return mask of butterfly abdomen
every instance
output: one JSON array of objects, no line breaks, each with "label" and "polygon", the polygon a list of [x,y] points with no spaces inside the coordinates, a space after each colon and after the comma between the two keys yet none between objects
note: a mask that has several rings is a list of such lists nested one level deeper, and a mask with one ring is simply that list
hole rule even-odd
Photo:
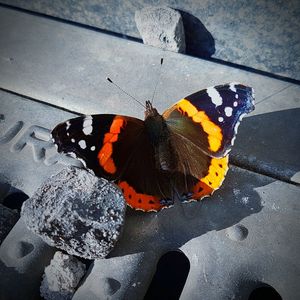
[{"label": "butterfly abdomen", "polygon": [[158,114],[156,109],[154,115],[150,115],[146,117],[145,122],[145,127],[150,141],[154,148],[155,155],[155,159],[156,169],[164,171],[172,172],[176,171],[177,167],[177,162],[175,153],[172,145],[170,139],[170,133],[167,126],[165,121],[162,116]]}]

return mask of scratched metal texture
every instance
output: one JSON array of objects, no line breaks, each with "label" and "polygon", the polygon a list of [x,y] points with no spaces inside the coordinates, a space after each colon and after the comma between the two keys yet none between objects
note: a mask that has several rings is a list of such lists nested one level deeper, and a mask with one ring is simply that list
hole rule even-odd
[{"label": "scratched metal texture", "polygon": [[[265,283],[274,287],[284,299],[295,299],[295,295],[300,296],[298,284],[300,272],[297,266],[299,243],[299,226],[295,226],[299,213],[299,187],[239,168],[231,166],[223,187],[210,198],[201,202],[182,205],[178,203],[173,207],[157,214],[153,213],[146,214],[128,209],[123,236],[108,259],[94,261],[83,283],[74,295],[74,299],[102,299],[108,297],[112,299],[141,299],[144,295],[155,271],[157,261],[167,251],[179,249],[186,255],[190,262],[191,268],[182,294],[181,299],[227,299],[231,298],[244,299],[255,288]],[[1,181],[8,183],[30,195],[49,176],[57,172],[63,167],[63,163],[74,163],[71,159],[67,162],[55,153],[49,139],[49,131],[57,122],[70,118],[72,114],[1,91],[2,118],[1,129]],[[24,295],[32,299],[38,298],[36,282],[49,259],[41,259],[41,248],[45,247],[52,253],[43,242],[28,232],[20,220],[13,230],[4,241],[0,249],[1,273],[10,278],[9,283],[0,280],[2,295],[14,295],[15,285],[22,283]],[[23,248],[25,242],[33,245],[31,252],[21,257],[15,254],[14,249]],[[119,283],[117,291],[108,287],[111,277]],[[18,282],[12,283],[22,269]],[[35,274],[29,281],[28,275]]]},{"label": "scratched metal texture", "polygon": [[[258,103],[256,112],[242,123],[235,151],[232,156],[237,166],[231,166],[223,186],[210,198],[197,203],[185,204],[176,203],[174,207],[161,212],[147,214],[128,209],[122,238],[108,258],[94,261],[72,299],[143,299],[160,258],[166,251],[180,249],[190,262],[190,270],[180,299],[247,299],[252,290],[264,284],[274,287],[283,299],[300,299],[299,281],[300,277],[299,257],[300,229],[298,225],[300,189],[291,178],[300,170],[295,167],[296,124],[281,138],[283,145],[277,145],[278,139],[272,130],[272,126],[283,135],[276,123],[286,126],[282,120],[288,121],[299,112],[298,86],[194,59],[178,54],[170,54],[169,64],[163,76],[175,82],[171,92],[174,97],[183,89],[185,94],[199,85],[199,80],[206,85],[209,77],[222,82],[240,77],[258,90]],[[9,186],[19,189],[30,196],[42,182],[68,164],[78,164],[72,159],[58,155],[49,139],[49,132],[57,123],[78,115],[62,109],[69,109],[82,113],[111,110],[115,107],[136,116],[138,109],[130,104],[124,107],[124,96],[120,97],[110,87],[103,85],[95,86],[94,76],[85,76],[90,72],[95,75],[93,60],[99,56],[104,57],[99,70],[100,78],[113,71],[120,77],[120,71],[130,69],[130,74],[139,74],[137,79],[143,93],[151,93],[155,76],[149,73],[149,62],[154,62],[162,54],[159,50],[57,22],[8,10],[0,10],[2,24],[6,25],[7,37],[0,30],[0,105],[0,202],[9,192]],[[22,290],[22,299],[39,299],[38,287],[44,267],[48,264],[55,251],[26,229],[20,219],[0,247],[0,299],[19,299]],[[269,157],[269,164],[275,167],[268,170],[270,177],[257,173],[259,164],[254,158],[246,159],[252,153],[252,146],[257,157],[263,162]],[[76,66],[83,72],[64,71],[66,67],[76,62]],[[253,147],[255,136],[261,131],[266,134],[259,137],[259,147]],[[64,37],[63,45],[55,41],[58,33]],[[158,107],[163,107],[171,104],[157,100]],[[110,65],[110,60],[118,58],[120,62]],[[48,40],[46,49],[39,38]],[[80,55],[94,47],[87,57]],[[165,88],[159,93],[167,99]],[[82,99],[98,99],[100,94],[100,100],[82,101]],[[57,86],[59,82],[64,84],[64,89]],[[289,146],[288,141],[293,139],[295,143]],[[40,101],[35,101],[24,96],[30,96]],[[113,98],[104,98],[113,93]],[[246,161],[239,159],[242,154]],[[23,94],[19,96],[12,92]],[[265,122],[270,115],[269,122]]]},{"label": "scratched metal texture", "polygon": [[180,1],[176,0],[128,0],[124,1],[114,0],[63,0],[38,0],[1,0],[1,2],[30,10],[92,26],[114,33],[122,34],[141,39],[134,20],[135,11],[148,6],[164,5],[181,11],[184,23],[188,52],[195,55],[212,55],[216,58],[293,78],[300,80],[300,62],[299,58],[300,46],[299,31],[300,5],[298,0],[280,1],[272,1],[268,0],[252,1],[235,0],[231,1],[193,0]]},{"label": "scratched metal texture", "polygon": [[[0,24],[5,30],[0,30],[0,87],[74,111],[87,114],[98,113],[113,113],[129,115],[143,118],[143,108],[113,87],[106,79],[107,75],[141,101],[151,98],[158,73],[160,58],[164,56],[164,64],[154,103],[157,109],[162,112],[178,100],[203,88],[228,82],[240,82],[254,87],[257,103],[255,111],[249,115],[240,129],[242,133],[238,135],[232,155],[235,159],[234,163],[288,181],[300,183],[300,161],[298,157],[300,142],[298,133],[300,125],[300,87],[297,85],[195,58],[176,53],[162,51],[152,47],[82,28],[0,7]],[[289,120],[293,120],[293,124],[286,129]]]}]

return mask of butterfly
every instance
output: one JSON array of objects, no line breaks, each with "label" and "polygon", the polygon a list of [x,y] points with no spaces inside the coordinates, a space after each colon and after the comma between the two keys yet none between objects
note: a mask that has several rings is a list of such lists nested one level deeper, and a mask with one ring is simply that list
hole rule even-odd
[{"label": "butterfly", "polygon": [[102,114],[78,117],[59,124],[52,130],[52,138],[57,147],[58,151],[74,156],[81,160],[87,169],[92,170],[96,176],[105,178],[116,183],[120,188],[128,205],[135,209],[145,211],[157,211],[173,205],[176,195],[182,202],[196,201],[210,195],[221,186],[228,169],[228,154],[232,147],[237,133],[237,129],[243,117],[254,109],[254,93],[252,88],[238,83],[230,83],[209,88],[199,91],[180,100],[168,109],[161,116],[150,101],[146,101],[145,120],[128,116],[109,114]]}]

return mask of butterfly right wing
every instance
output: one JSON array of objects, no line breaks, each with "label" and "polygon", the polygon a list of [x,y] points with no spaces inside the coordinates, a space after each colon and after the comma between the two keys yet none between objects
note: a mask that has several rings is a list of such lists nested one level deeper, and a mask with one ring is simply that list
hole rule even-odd
[{"label": "butterfly right wing", "polygon": [[181,201],[186,202],[200,200],[205,197],[212,195],[214,191],[220,187],[224,179],[228,169],[228,155],[222,158],[213,158],[206,154],[197,146],[185,137],[170,130],[170,139],[172,144],[176,145],[180,145],[180,147],[174,147],[176,152],[175,152],[178,162],[178,168],[179,172],[173,176]]},{"label": "butterfly right wing", "polygon": [[238,127],[243,117],[254,109],[254,93],[252,88],[238,83],[231,83],[208,88],[195,93],[184,98],[179,101],[163,113],[163,115],[171,131],[180,135],[191,141],[205,153],[212,157],[223,157],[228,154],[232,147],[236,136]]},{"label": "butterfly right wing", "polygon": [[[126,124],[134,134],[138,135],[142,129],[142,125],[137,118],[133,120],[126,117],[109,114],[98,115],[78,117],[59,124],[54,128],[51,134],[54,142],[57,146],[59,152],[65,153],[80,160],[86,168],[90,169],[98,176],[113,180],[119,177],[122,170],[118,167],[112,157],[115,143],[120,139],[122,130]],[[127,160],[124,156],[122,164],[125,165]]]},{"label": "butterfly right wing", "polygon": [[176,154],[178,161],[178,166],[182,173],[191,175],[197,180],[195,184],[189,187],[189,192],[185,197],[185,201],[200,199],[213,193],[213,191],[219,188],[225,177],[228,167],[228,154],[234,142],[238,126],[243,116],[254,109],[254,97],[252,88],[236,83],[227,84],[209,88],[195,93],[182,99],[174,105],[164,112],[163,116],[166,121],[171,137],[172,143],[181,147],[173,147],[179,150]]}]

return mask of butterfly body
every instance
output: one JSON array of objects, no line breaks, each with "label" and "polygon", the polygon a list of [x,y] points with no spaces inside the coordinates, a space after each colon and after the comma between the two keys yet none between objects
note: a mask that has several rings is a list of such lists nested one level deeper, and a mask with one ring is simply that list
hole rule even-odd
[{"label": "butterfly body", "polygon": [[155,162],[155,166],[162,171],[176,171],[176,157],[172,145],[170,141],[170,133],[167,126],[165,119],[158,113],[156,109],[152,107],[151,101],[146,101],[145,122],[145,128],[150,141],[154,149]]},{"label": "butterfly body", "polygon": [[133,208],[145,211],[156,211],[172,205],[176,194],[184,201],[199,200],[211,194],[223,183],[228,167],[228,154],[233,144],[241,118],[254,109],[252,89],[242,84],[230,84],[206,89],[184,98],[160,115],[150,102],[146,101],[145,121],[128,116],[110,115],[95,115],[76,118],[60,124],[52,131],[52,136],[59,152],[68,153],[82,160],[88,169],[92,169],[97,176],[104,177],[117,183],[122,190],[127,203]]}]

